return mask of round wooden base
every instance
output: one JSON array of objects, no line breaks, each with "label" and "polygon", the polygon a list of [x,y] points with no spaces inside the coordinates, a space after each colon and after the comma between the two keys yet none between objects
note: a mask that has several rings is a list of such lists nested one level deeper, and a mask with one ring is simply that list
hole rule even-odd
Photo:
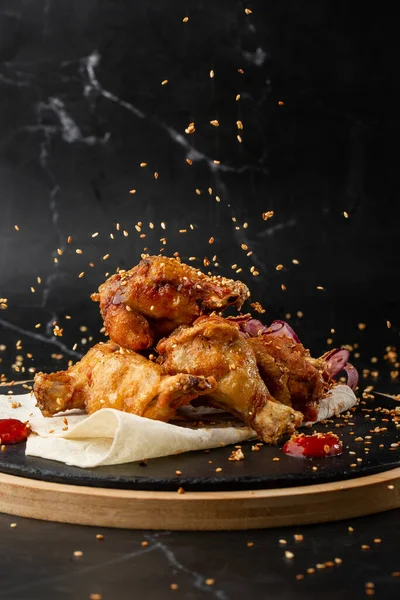
[{"label": "round wooden base", "polygon": [[327,522],[377,513],[400,507],[400,468],[381,473],[345,481],[291,488],[230,492],[155,492],[84,487],[39,481],[0,473],[0,511],[8,514],[44,520],[85,525],[134,529],[201,530],[240,530]]}]

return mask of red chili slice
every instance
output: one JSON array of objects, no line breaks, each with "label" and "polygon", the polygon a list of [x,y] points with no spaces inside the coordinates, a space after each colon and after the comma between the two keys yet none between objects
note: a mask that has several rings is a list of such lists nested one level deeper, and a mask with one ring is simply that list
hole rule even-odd
[{"label": "red chili slice", "polygon": [[1,444],[12,444],[25,441],[31,432],[29,426],[19,420],[10,418],[8,419],[0,419],[0,436]]}]

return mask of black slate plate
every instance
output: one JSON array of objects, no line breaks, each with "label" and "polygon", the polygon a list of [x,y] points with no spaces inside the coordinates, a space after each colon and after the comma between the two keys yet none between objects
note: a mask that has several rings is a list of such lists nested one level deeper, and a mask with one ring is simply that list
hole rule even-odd
[{"label": "black slate plate", "polygon": [[[58,462],[25,456],[25,444],[8,445],[5,452],[0,452],[0,471],[4,473],[51,482],[97,487],[162,491],[175,491],[181,486],[187,491],[225,491],[275,488],[305,485],[343,480],[368,475],[400,466],[400,430],[393,421],[395,408],[400,404],[388,398],[379,397],[362,402],[350,419],[335,419],[325,425],[319,423],[312,431],[333,431],[338,434],[344,445],[344,453],[340,456],[321,459],[307,459],[288,457],[277,447],[263,446],[257,453],[251,450],[254,441],[241,444],[246,459],[237,463],[228,460],[233,446],[208,451],[190,452],[178,455],[148,460],[147,465],[136,463],[87,469],[67,466]],[[386,431],[374,432],[374,428],[386,428]],[[354,441],[361,436],[364,441]],[[177,470],[182,472],[181,476],[176,475]],[[221,472],[215,472],[218,467],[222,468]],[[400,423],[400,409],[397,417]]]}]

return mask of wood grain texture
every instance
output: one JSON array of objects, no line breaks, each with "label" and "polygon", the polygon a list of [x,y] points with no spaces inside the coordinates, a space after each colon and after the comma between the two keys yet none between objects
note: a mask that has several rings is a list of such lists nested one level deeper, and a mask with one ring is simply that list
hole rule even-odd
[{"label": "wood grain texture", "polygon": [[378,513],[400,507],[400,467],[389,471],[346,481],[291,488],[230,492],[191,492],[185,493],[120,490],[67,485],[40,481],[0,474],[0,512],[31,518],[84,525],[134,529],[203,530],[233,530],[263,528],[326,522]]}]

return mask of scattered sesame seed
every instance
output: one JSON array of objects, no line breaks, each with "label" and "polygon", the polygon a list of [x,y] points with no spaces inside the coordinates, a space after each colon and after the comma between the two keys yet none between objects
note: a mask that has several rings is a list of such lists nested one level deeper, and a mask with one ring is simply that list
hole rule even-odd
[{"label": "scattered sesame seed", "polygon": [[211,77],[209,78],[214,78],[215,74],[214,70],[210,70],[209,76]]},{"label": "scattered sesame seed", "polygon": [[14,522],[10,524],[10,528],[16,528],[17,527],[17,523]]},{"label": "scattered sesame seed", "polygon": [[245,12],[247,15],[252,14],[253,11],[251,9],[247,8],[245,8]]},{"label": "scattered sesame seed", "polygon": [[141,542],[141,546],[143,547],[147,547],[149,544],[149,542],[145,540]]},{"label": "scattered sesame seed", "polygon": [[81,557],[83,556],[83,552],[79,550],[77,550],[73,552],[73,556],[77,557]]},{"label": "scattered sesame seed", "polygon": [[285,558],[289,559],[293,559],[294,557],[294,553],[290,551],[285,551]]},{"label": "scattered sesame seed", "polygon": [[185,492],[184,488],[183,487],[179,487],[177,491],[179,495],[180,494],[184,494]]},{"label": "scattered sesame seed", "polygon": [[170,585],[170,589],[174,591],[178,590],[178,584],[174,583],[171,583]]},{"label": "scattered sesame seed", "polygon": [[254,546],[254,542],[247,542],[247,547],[253,547]]},{"label": "scattered sesame seed", "polygon": [[205,580],[206,585],[211,586],[215,584],[215,579],[209,578]]},{"label": "scattered sesame seed", "polygon": [[104,539],[104,535],[102,534],[96,534],[96,539],[98,540],[102,540]]},{"label": "scattered sesame seed", "polygon": [[164,86],[165,85],[168,83],[168,79],[166,79],[162,81],[161,84],[162,85]]},{"label": "scattered sesame seed", "polygon": [[181,20],[185,23],[189,21],[189,17],[187,16],[186,16]]}]

